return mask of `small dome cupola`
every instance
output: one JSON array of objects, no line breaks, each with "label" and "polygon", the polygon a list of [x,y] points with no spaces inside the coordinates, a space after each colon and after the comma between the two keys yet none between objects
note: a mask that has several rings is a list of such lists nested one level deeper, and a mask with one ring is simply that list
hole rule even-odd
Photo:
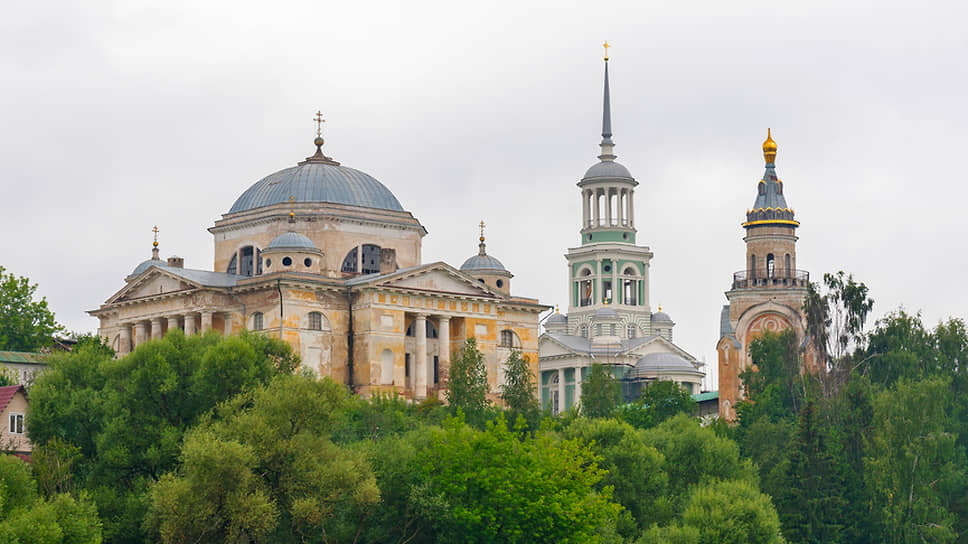
[{"label": "small dome cupola", "polygon": [[505,295],[510,295],[510,280],[513,276],[497,258],[487,254],[484,233],[484,224],[482,220],[479,225],[480,229],[479,250],[477,254],[467,259],[460,267],[460,271],[473,277],[480,282]]},{"label": "small dome cupola", "polygon": [[[261,254],[264,262],[263,269],[264,274],[283,272],[296,272],[318,274],[322,265],[322,258],[323,254],[308,237],[293,230],[288,231],[276,237],[262,250]],[[290,229],[294,228],[295,222],[295,214],[291,209],[289,217]]]},{"label": "small dome cupola", "polygon": [[672,342],[672,331],[675,324],[674,322],[668,314],[662,311],[662,308],[660,304],[657,312],[652,314],[651,319],[653,333],[663,337]]},{"label": "small dome cupola", "polygon": [[129,282],[153,266],[157,266],[163,268],[167,266],[167,262],[160,259],[159,254],[158,234],[159,230],[157,226],[154,226],[152,230],[154,235],[154,239],[152,244],[151,259],[144,261],[137,265],[135,269],[125,278],[125,282]]},{"label": "small dome cupola", "polygon": [[800,225],[795,219],[794,210],[788,206],[784,196],[783,183],[777,176],[775,162],[777,151],[777,144],[772,138],[770,129],[768,129],[768,136],[762,147],[766,164],[764,174],[758,184],[757,196],[752,209],[747,211],[746,220],[743,224],[746,229],[759,226],[782,226],[795,228]]},{"label": "small dome cupola", "polygon": [[553,314],[548,317],[544,324],[546,331],[550,333],[561,334],[567,334],[568,328],[568,322],[567,317],[559,313],[557,305]]}]

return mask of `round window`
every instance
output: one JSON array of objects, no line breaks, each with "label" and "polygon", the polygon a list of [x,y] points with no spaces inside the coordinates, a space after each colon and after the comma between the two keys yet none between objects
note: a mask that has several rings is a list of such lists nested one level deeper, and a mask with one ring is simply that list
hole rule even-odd
[{"label": "round window", "polygon": [[289,257],[287,256],[283,258],[282,262],[283,266],[290,266],[292,263],[292,259]]},{"label": "round window", "polygon": [[478,279],[479,282],[483,284],[485,283],[485,280],[483,279]]},{"label": "round window", "polygon": [[610,272],[611,270],[611,265],[605,265],[603,268],[605,272]]},{"label": "round window", "polygon": [[270,268],[272,263],[271,259],[266,259],[266,268]]},{"label": "round window", "polygon": [[623,233],[623,239],[628,239],[628,233]]},{"label": "round window", "polygon": [[304,266],[308,268],[312,266],[312,260],[309,258],[305,258],[304,261]]},{"label": "round window", "polygon": [[503,280],[499,279],[497,280],[496,281],[496,285],[498,288],[502,288],[504,285],[504,284]]},{"label": "round window", "polygon": [[588,240],[592,240],[592,234],[588,234],[587,238]]}]

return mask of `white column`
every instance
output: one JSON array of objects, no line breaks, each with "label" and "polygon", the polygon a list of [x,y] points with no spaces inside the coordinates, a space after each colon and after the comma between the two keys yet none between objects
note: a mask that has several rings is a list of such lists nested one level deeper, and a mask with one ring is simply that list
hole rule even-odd
[{"label": "white column", "polygon": [[592,201],[594,204],[593,214],[594,216],[593,226],[598,227],[600,224],[600,197],[598,189],[593,189]]},{"label": "white column", "polygon": [[606,217],[606,225],[611,226],[612,224],[612,212],[611,189],[609,188],[605,190],[605,199],[606,205],[605,209]]},{"label": "white column", "polygon": [[150,320],[151,328],[151,339],[154,340],[162,338],[162,333],[161,318],[154,318]]},{"label": "white column", "polygon": [[450,359],[450,341],[449,322],[450,318],[445,316],[439,317],[438,336],[439,358],[438,363],[439,379],[439,383],[443,384],[444,376],[449,375]]},{"label": "white column", "polygon": [[414,325],[416,337],[415,358],[414,366],[415,368],[415,386],[414,397],[417,399],[425,399],[427,392],[427,351],[426,328],[426,314],[417,314]]},{"label": "white column", "polygon": [[178,316],[169,316],[167,319],[167,332],[171,332],[178,329]]},{"label": "white column", "polygon": [[186,335],[192,335],[196,333],[196,319],[194,314],[186,314],[184,317],[184,331]]},{"label": "white column", "polygon": [[634,190],[629,190],[628,207],[628,219],[629,227],[634,227]]},{"label": "white column", "polygon": [[558,368],[558,376],[559,380],[558,385],[559,407],[559,413],[564,413],[567,409],[566,401],[565,376],[564,368]]},{"label": "white column", "polygon": [[212,329],[213,321],[213,312],[209,310],[205,310],[201,312],[201,324],[202,332],[206,332]]},{"label": "white column", "polygon": [[580,402],[582,392],[581,375],[581,367],[574,368],[575,376],[575,403],[576,405]]},{"label": "white column", "polygon": [[232,314],[227,312],[223,314],[223,336],[231,336],[232,320]]},{"label": "white column", "polygon": [[146,339],[146,331],[145,324],[142,320],[134,324],[135,332],[135,339],[134,343],[135,347],[143,343]]},{"label": "white column", "polygon": [[121,356],[127,355],[130,351],[131,345],[131,325],[123,322],[120,326],[120,333],[118,355]]},{"label": "white column", "polygon": [[617,192],[617,199],[616,204],[617,212],[618,218],[617,216],[619,226],[624,225],[623,221],[624,215],[624,202],[624,196],[626,192],[624,189],[619,189]]},{"label": "white column", "polygon": [[613,259],[612,264],[612,296],[610,302],[611,305],[617,299],[616,294],[620,286],[618,284],[618,261]]}]

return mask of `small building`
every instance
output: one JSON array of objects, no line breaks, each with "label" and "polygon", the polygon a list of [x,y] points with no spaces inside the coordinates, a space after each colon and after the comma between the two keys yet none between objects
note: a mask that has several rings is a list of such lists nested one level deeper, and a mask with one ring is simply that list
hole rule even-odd
[{"label": "small building", "polygon": [[32,450],[32,446],[26,434],[26,418],[28,410],[28,397],[24,385],[0,386],[0,422],[4,425],[2,436],[0,440],[0,451],[21,455],[29,455]]},{"label": "small building", "polygon": [[0,364],[1,370],[17,384],[26,386],[30,386],[38,375],[47,369],[48,354],[13,351],[0,351]]},{"label": "small building", "polygon": [[697,415],[701,418],[707,416],[719,416],[719,391],[710,391],[691,395],[693,400],[697,403]]}]

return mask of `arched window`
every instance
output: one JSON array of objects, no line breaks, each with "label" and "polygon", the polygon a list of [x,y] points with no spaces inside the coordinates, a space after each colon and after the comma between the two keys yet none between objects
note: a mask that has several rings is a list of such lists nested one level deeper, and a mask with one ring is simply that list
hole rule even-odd
[{"label": "arched window", "polygon": [[509,329],[505,329],[500,332],[500,346],[507,348],[520,348],[521,346],[520,338],[518,336],[514,331]]},{"label": "arched window", "polygon": [[349,251],[345,257],[341,266],[341,272],[348,273],[357,273],[357,263],[358,249],[355,247]]},{"label": "arched window", "polygon": [[637,337],[637,332],[638,328],[635,324],[629,323],[626,328],[626,335],[628,339],[633,339]]},{"label": "arched window", "polygon": [[588,336],[589,331],[588,326],[587,324],[582,324],[580,327],[580,335],[585,338],[589,337]]},{"label": "arched window", "polygon": [[791,265],[791,255],[786,253],[785,258],[785,269],[787,278],[793,278],[793,273]]},{"label": "arched window", "polygon": [[381,361],[380,384],[393,384],[393,369],[394,363],[392,350],[388,349],[384,349],[381,355]]},{"label": "arched window", "polygon": [[558,372],[554,371],[550,380],[551,389],[550,394],[552,401],[552,412],[557,415],[560,411],[562,399],[559,398],[559,379]]},{"label": "arched window", "polygon": [[227,273],[245,276],[251,276],[262,273],[262,264],[261,251],[256,247],[251,245],[240,248],[232,257],[227,268]]},{"label": "arched window", "polygon": [[322,313],[313,311],[309,313],[309,329],[311,330],[322,331]]},{"label": "arched window", "polygon": [[775,262],[774,255],[771,253],[767,255],[766,263],[767,271],[767,278],[773,278],[775,273]]},{"label": "arched window", "polygon": [[252,315],[252,329],[256,331],[261,331],[264,327],[264,314],[260,312],[257,312]]}]

